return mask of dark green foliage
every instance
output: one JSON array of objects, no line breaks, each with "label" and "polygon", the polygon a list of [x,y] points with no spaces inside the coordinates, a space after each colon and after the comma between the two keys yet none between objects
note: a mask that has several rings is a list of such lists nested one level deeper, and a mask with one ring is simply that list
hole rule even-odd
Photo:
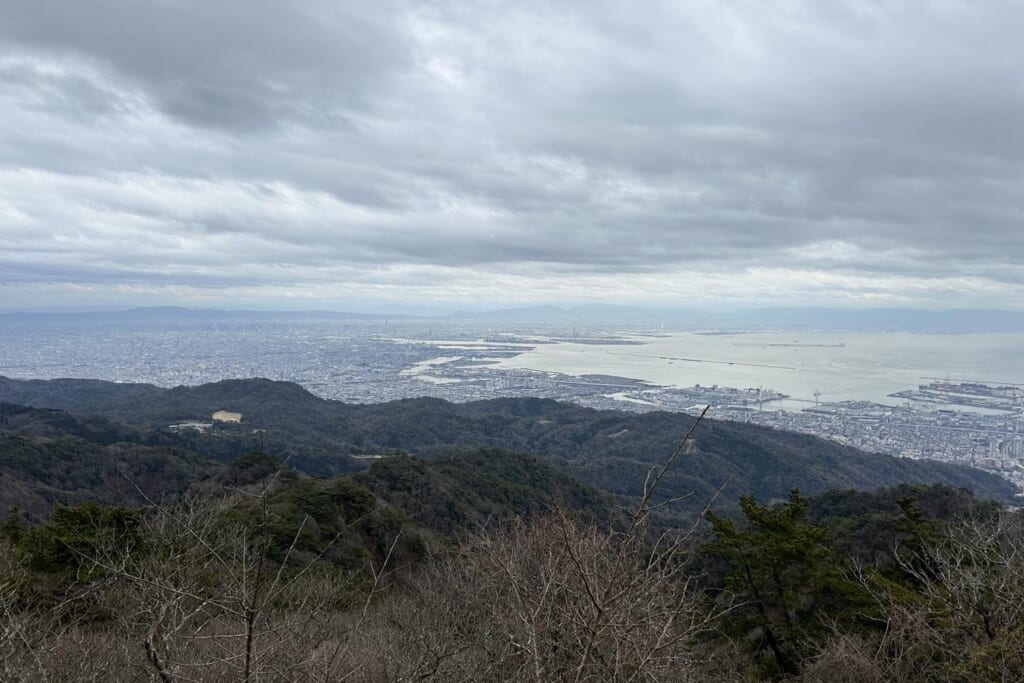
[{"label": "dark green foliage", "polygon": [[417,522],[446,535],[477,528],[515,516],[529,516],[548,511],[555,505],[578,516],[607,523],[611,515],[613,497],[581,484],[562,471],[530,455],[493,449],[482,449],[475,451],[429,460],[406,456],[390,457],[375,461],[368,471],[354,477],[379,496],[408,513]]},{"label": "dark green foliage", "polygon": [[76,416],[60,410],[32,408],[8,403],[0,403],[0,431],[11,432],[34,437],[53,438],[75,437],[94,443],[108,445],[120,442],[138,442],[142,439],[139,430],[99,417],[86,417]]},{"label": "dark green foliage", "polygon": [[20,540],[24,530],[20,510],[16,507],[12,507],[9,512],[7,517],[0,529],[0,536],[11,544],[16,545]]},{"label": "dark green foliage", "polygon": [[902,578],[903,572],[894,566],[893,549],[898,546],[910,551],[926,540],[932,540],[942,523],[961,518],[989,518],[997,514],[999,506],[990,501],[981,501],[969,491],[942,485],[904,485],[895,487],[866,491],[837,490],[818,495],[809,499],[808,520],[827,527],[837,554],[879,571],[891,579]]},{"label": "dark green foliage", "polygon": [[124,406],[143,406],[159,397],[163,390],[152,385],[120,383],[86,379],[30,380],[16,380],[0,376],[0,401],[41,408],[52,408],[80,414],[102,415],[114,420],[127,421],[118,416]]},{"label": "dark green foliage", "polygon": [[328,563],[349,569],[367,571],[371,562],[378,567],[390,553],[393,562],[400,564],[416,561],[424,555],[427,545],[423,532],[401,511],[381,501],[367,488],[345,477],[315,478],[301,475],[270,456],[254,453],[238,458],[221,477],[221,485],[245,491],[252,501],[236,503],[228,513],[234,524],[256,528],[267,535],[267,556],[276,562],[283,562],[290,551],[292,563],[319,558]]},{"label": "dark green foliage", "polygon": [[814,521],[826,521],[839,518],[849,518],[872,514],[886,514],[899,517],[904,512],[901,500],[910,499],[926,518],[947,520],[965,516],[985,516],[994,514],[1000,508],[996,503],[979,499],[971,491],[940,484],[923,485],[919,484],[902,484],[898,486],[867,491],[843,490],[834,490],[812,497],[809,502],[808,517]]},{"label": "dark green foliage", "polygon": [[47,438],[0,431],[0,508],[19,507],[29,519],[39,520],[45,516],[54,502],[72,506],[90,499],[112,504],[123,502],[138,504],[145,502],[139,489],[156,499],[182,491],[195,481],[205,478],[218,469],[216,465],[188,452],[167,448],[157,448],[130,443],[98,444],[75,437],[63,438]]},{"label": "dark green foliage", "polygon": [[[721,600],[730,595],[739,599],[738,606],[722,621],[725,632],[751,651],[750,673],[757,678],[796,675],[835,630],[869,642],[883,640],[892,625],[890,609],[928,612],[935,608],[933,598],[921,594],[940,585],[936,552],[948,547],[954,556],[959,549],[951,546],[947,528],[966,519],[976,523],[993,523],[1000,510],[990,502],[980,502],[968,492],[941,485],[904,486],[867,492],[831,491],[807,500],[794,491],[785,503],[761,506],[751,497],[741,498],[739,519],[708,514],[714,541],[706,545],[703,566],[709,591]],[[948,653],[930,652],[929,658],[946,658]],[[940,611],[933,614],[942,620],[951,619]]]},{"label": "dark green foliage", "polygon": [[273,475],[286,469],[284,463],[278,458],[265,453],[257,452],[251,452],[234,459],[226,469],[216,477],[218,482],[226,486],[237,487],[250,485],[261,481]]},{"label": "dark green foliage", "polygon": [[145,502],[140,489],[155,499],[175,494],[216,471],[217,466],[193,454],[175,449],[150,447],[132,443],[115,443],[107,445],[87,441],[77,437],[36,437],[20,433],[0,431],[0,508],[19,507],[28,519],[38,520],[45,517],[54,502],[72,506],[91,499],[111,504],[123,502],[138,504]]},{"label": "dark green foliage", "polygon": [[24,555],[33,569],[48,572],[72,572],[82,569],[89,573],[97,570],[93,562],[97,556],[135,550],[143,541],[141,527],[144,511],[123,506],[104,506],[91,500],[76,507],[55,506],[48,520],[22,533],[15,547]]},{"label": "dark green foliage", "polygon": [[854,614],[871,606],[870,598],[857,584],[846,578],[829,542],[827,528],[807,521],[808,502],[794,489],[786,503],[773,506],[759,506],[752,496],[741,497],[740,505],[744,518],[741,523],[708,512],[715,539],[704,551],[725,561],[726,569],[723,587],[741,602],[726,619],[726,628],[754,652],[758,670],[765,675],[794,675],[800,673],[800,663],[808,654],[814,641],[825,633],[830,619],[855,620]]}]

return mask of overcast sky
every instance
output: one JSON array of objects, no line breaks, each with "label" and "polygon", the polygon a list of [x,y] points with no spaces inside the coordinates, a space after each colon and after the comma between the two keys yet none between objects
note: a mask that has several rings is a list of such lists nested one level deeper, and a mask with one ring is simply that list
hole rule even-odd
[{"label": "overcast sky", "polygon": [[672,2],[389,2],[241,0],[3,0],[0,11],[0,309],[157,304],[252,307],[436,309],[595,301],[680,306],[818,305],[1024,308],[1024,4],[1018,0],[854,1],[677,0]]}]

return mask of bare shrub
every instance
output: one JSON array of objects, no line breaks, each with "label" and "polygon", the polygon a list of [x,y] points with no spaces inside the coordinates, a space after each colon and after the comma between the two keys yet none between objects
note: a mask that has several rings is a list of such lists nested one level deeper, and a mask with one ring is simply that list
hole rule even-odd
[{"label": "bare shrub", "polygon": [[905,575],[916,585],[914,590],[875,579],[862,571],[861,582],[875,596],[884,618],[877,635],[853,635],[836,628],[807,672],[807,680],[866,681],[973,680],[1024,680],[1024,557],[1024,517],[1019,513],[1003,513],[992,518],[963,520],[951,526],[943,536],[932,539],[913,551],[897,549],[896,556]]},{"label": "bare shrub", "polygon": [[686,680],[697,677],[704,657],[698,650],[699,637],[712,628],[715,617],[694,586],[684,567],[680,539],[651,548],[632,537],[574,523],[558,512],[532,522],[515,521],[498,530],[477,535],[449,557],[437,561],[417,576],[408,595],[388,602],[367,626],[361,650],[377,658],[377,675],[392,681],[434,676],[453,681],[494,680],[623,680]]},{"label": "bare shrub", "polygon": [[41,597],[33,593],[31,574],[10,547],[5,544],[0,547],[0,680],[87,681],[130,680],[127,676],[118,679],[111,671],[127,672],[129,668],[125,651],[114,629],[90,622],[94,616],[89,606],[92,592],[75,585],[62,593],[45,596],[45,606],[32,604]]},{"label": "bare shrub", "polygon": [[690,548],[688,533],[650,539],[651,497],[660,479],[684,449],[692,433],[691,428],[674,453],[648,479],[641,501],[619,531],[578,523],[556,508],[545,517],[528,521],[516,519],[495,530],[479,532],[453,552],[437,559],[411,580],[404,594],[385,603],[366,624],[352,653],[362,658],[364,680],[409,680],[434,677],[452,681],[506,680],[511,681],[595,681],[700,680],[709,656],[701,647],[701,638],[713,629],[719,613],[701,594],[687,565]]},{"label": "bare shrub", "polygon": [[297,540],[307,521],[302,522],[282,560],[272,562],[266,490],[249,499],[237,492],[222,498],[190,497],[171,507],[158,507],[146,520],[143,536],[148,542],[134,553],[116,549],[91,558],[96,567],[109,575],[98,600],[119,626],[119,631],[139,642],[134,655],[162,680],[295,680],[315,676],[314,658],[326,640],[337,640],[338,614],[353,607],[365,590],[365,578],[319,563],[321,554],[297,565],[291,561]]}]

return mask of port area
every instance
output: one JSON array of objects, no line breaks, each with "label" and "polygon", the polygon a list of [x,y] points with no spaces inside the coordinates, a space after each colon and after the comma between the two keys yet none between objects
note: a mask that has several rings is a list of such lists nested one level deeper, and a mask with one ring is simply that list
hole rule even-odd
[{"label": "port area", "polygon": [[999,383],[991,384],[974,381],[934,380],[927,384],[923,384],[914,390],[907,390],[893,393],[888,396],[923,404],[966,407],[1012,413],[1024,410],[1024,386],[1011,383]]},{"label": "port area", "polygon": [[641,412],[660,410],[696,413],[709,404],[714,418],[762,425],[811,434],[860,449],[914,459],[929,459],[972,466],[1002,476],[1024,489],[1024,408],[1015,385],[972,383],[969,388],[956,383],[956,392],[945,391],[924,401],[905,400],[897,406],[869,401],[826,401],[797,399],[767,388],[739,388],[697,385],[685,388],[654,385],[627,378],[603,376],[569,376],[548,372],[522,370],[506,372],[489,380],[489,394],[518,395],[537,395],[576,402],[590,407]]},{"label": "port area", "polygon": [[658,410],[696,414],[709,404],[713,418],[756,424],[811,434],[860,449],[914,459],[930,459],[973,466],[999,475],[1024,488],[1024,404],[1021,400],[1023,386],[1005,382],[991,383],[925,378],[932,383],[891,395],[904,400],[887,404],[864,400],[825,401],[815,392],[814,399],[793,397],[766,387],[737,388],[713,384],[684,387],[660,385],[626,377],[609,375],[573,375],[527,368],[509,369],[492,364],[493,356],[515,353],[519,350],[490,348],[485,359],[476,356],[438,357],[410,368],[405,376],[420,382],[419,392],[456,400],[473,400],[503,396],[530,396],[570,401],[593,408],[644,412]]},{"label": "port area", "polygon": [[823,402],[797,411],[769,409],[767,404],[760,410],[728,405],[713,408],[712,414],[717,418],[752,423],[811,434],[864,450],[915,459],[928,459],[972,466],[1001,476],[1024,489],[1024,409],[991,409],[956,403],[908,401],[900,405],[885,405],[868,401]]}]

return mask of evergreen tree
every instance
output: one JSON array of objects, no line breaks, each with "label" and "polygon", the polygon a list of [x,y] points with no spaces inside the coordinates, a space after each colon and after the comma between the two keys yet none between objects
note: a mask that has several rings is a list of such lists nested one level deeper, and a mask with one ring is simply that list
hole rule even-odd
[{"label": "evergreen tree", "polygon": [[739,599],[738,606],[727,618],[727,630],[752,648],[765,676],[800,674],[800,661],[807,653],[810,643],[827,629],[827,618],[849,613],[852,607],[867,605],[867,598],[856,584],[845,578],[841,566],[835,560],[825,527],[807,522],[807,500],[794,489],[785,504],[760,507],[752,496],[742,497],[740,503],[746,522],[742,525],[709,512],[707,517],[717,538],[704,551],[723,559],[728,566],[724,587]]},{"label": "evergreen tree", "polygon": [[6,520],[0,528],[0,535],[13,545],[17,544],[21,538],[23,530],[20,510],[15,506],[10,509]]}]

